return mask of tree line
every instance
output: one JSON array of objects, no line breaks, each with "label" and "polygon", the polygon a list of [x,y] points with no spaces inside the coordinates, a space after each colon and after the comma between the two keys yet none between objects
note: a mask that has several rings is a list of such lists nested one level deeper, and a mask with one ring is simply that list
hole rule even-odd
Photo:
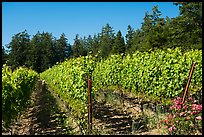
[{"label": "tree line", "polygon": [[2,64],[6,63],[14,69],[19,66],[25,66],[30,68],[38,72],[42,72],[52,66],[57,62],[61,62],[67,59],[73,58],[81,56],[85,56],[89,54],[93,55],[97,55],[99,59],[101,58],[105,58],[112,54],[133,54],[136,50],[143,51],[151,51],[157,49],[164,49],[169,48],[182,47],[183,51],[186,51],[190,49],[202,49],[202,2],[174,2],[173,4],[177,6],[180,12],[178,17],[172,18],[167,17],[163,18],[159,17],[162,15],[157,5],[152,8],[152,13],[146,12],[143,21],[141,28],[135,30],[129,24],[127,27],[127,34],[123,37],[120,30],[115,33],[115,32],[109,23],[102,27],[101,32],[93,36],[89,35],[88,37],[84,36],[83,38],[76,34],[73,45],[69,44],[67,38],[63,32],[58,39],[52,36],[52,33],[46,32],[39,33],[39,30],[31,39],[26,30],[14,35],[10,43],[6,45],[9,51],[7,53],[2,45]]}]

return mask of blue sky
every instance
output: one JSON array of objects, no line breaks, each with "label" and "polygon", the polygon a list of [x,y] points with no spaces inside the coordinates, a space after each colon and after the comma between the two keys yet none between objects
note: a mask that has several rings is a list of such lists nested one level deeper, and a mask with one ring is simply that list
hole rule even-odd
[{"label": "blue sky", "polygon": [[179,11],[178,7],[171,2],[2,2],[2,45],[8,44],[11,40],[12,36],[26,29],[28,33],[31,37],[37,33],[37,31],[44,32],[42,31],[52,33],[53,36],[57,38],[64,32],[68,40],[68,43],[73,44],[76,34],[79,34],[80,37],[97,34],[102,31],[102,27],[109,23],[111,27],[115,30],[115,33],[120,30],[123,36],[125,36],[127,32],[127,26],[130,25],[135,29],[139,29],[143,20],[146,11],[152,13],[153,6],[158,5],[159,9],[162,13],[162,17],[176,17],[179,15]]}]

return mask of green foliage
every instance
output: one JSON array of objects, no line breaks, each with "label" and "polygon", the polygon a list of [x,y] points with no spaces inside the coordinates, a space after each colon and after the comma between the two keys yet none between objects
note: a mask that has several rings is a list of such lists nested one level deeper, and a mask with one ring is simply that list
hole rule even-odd
[{"label": "green foliage", "polygon": [[2,120],[3,122],[2,126],[4,127],[8,127],[11,122],[16,118],[25,107],[26,106],[32,90],[36,82],[38,75],[37,73],[31,70],[24,68],[21,67],[16,70],[13,73],[12,71],[9,67],[5,66],[4,67],[2,70]]},{"label": "green foliage", "polygon": [[55,55],[54,59],[55,61],[53,62],[60,62],[64,61],[66,57],[68,57],[71,53],[69,52],[71,52],[67,44],[67,37],[66,39],[64,32],[57,41],[56,39],[55,49],[54,50],[55,54],[53,55]]},{"label": "green foliage", "polygon": [[202,87],[202,51],[198,50],[193,50],[183,53],[182,53],[180,48],[176,48],[172,49],[162,50],[158,49],[154,51],[145,52],[141,52],[137,51],[131,56],[129,54],[125,56],[123,55],[112,55],[106,59],[98,61],[96,57],[89,56],[74,58],[58,64],[40,74],[41,79],[45,80],[48,84],[51,87],[57,92],[60,97],[71,109],[72,113],[77,120],[80,126],[82,131],[86,131],[87,119],[86,115],[87,113],[87,77],[88,75],[92,77],[92,98],[99,89],[103,89],[109,87],[113,89],[120,87],[125,91],[131,91],[136,94],[143,94],[158,101],[160,100],[164,103],[168,104],[168,100],[174,97],[183,93],[183,89],[186,83],[189,73],[192,61],[196,61],[197,63],[191,82],[191,86],[195,86],[196,91],[201,91]]},{"label": "green foliage", "polygon": [[29,37],[30,37],[27,32],[26,29],[25,31],[18,33],[13,36],[12,35],[12,39],[11,41],[7,46],[7,47],[10,51],[9,52],[10,54],[8,56],[8,63],[12,68],[13,69],[19,66],[22,66],[26,64],[27,47],[29,47],[30,41]]},{"label": "green foliage", "polygon": [[118,54],[125,53],[125,47],[126,49],[124,39],[122,36],[121,32],[119,30],[116,36],[116,38],[114,44],[112,48],[112,53],[114,54]]},{"label": "green foliage", "polygon": [[114,44],[115,36],[115,34],[113,28],[108,24],[106,24],[103,28],[102,26],[102,31],[100,35],[100,39],[99,48],[100,52],[99,56],[103,58],[105,58],[109,56],[111,52],[113,44]]},{"label": "green foliage", "polygon": [[135,33],[133,28],[129,25],[128,24],[127,33],[125,37],[126,37],[126,52],[129,53],[131,52],[130,49],[133,44],[133,39],[134,33]]},{"label": "green foliage", "polygon": [[87,118],[85,118],[87,113],[87,75],[91,75],[95,67],[95,63],[94,58],[91,57],[93,56],[85,56],[87,57],[82,57],[63,62],[52,67],[40,74],[41,79],[45,80],[51,88],[53,88],[64,102],[66,102],[70,109],[71,107],[72,113],[79,123],[77,124],[81,125],[81,129],[84,130],[87,122]]},{"label": "green foliage", "polygon": [[8,56],[6,52],[4,47],[2,45],[2,67],[4,63],[5,64],[7,60]]},{"label": "green foliage", "polygon": [[192,62],[195,61],[198,63],[195,69],[191,83],[192,86],[195,85],[197,86],[196,90],[201,92],[202,86],[202,51],[194,50],[187,52],[183,54],[179,48],[174,49],[176,50],[169,49],[166,51],[160,50],[156,50],[150,53],[146,52],[135,52],[132,56],[128,55],[122,59],[122,55],[113,55],[97,64],[95,69],[93,73],[93,85],[96,90],[107,86],[116,87],[119,85],[125,90],[130,90],[137,93],[139,92],[147,94],[157,96],[155,97],[171,98],[178,95],[182,93],[187,80]]},{"label": "green foliage", "polygon": [[82,56],[86,55],[85,48],[83,46],[84,43],[83,43],[82,39],[80,39],[78,34],[77,34],[74,40],[74,43],[72,48],[73,52],[73,56],[76,57]]}]

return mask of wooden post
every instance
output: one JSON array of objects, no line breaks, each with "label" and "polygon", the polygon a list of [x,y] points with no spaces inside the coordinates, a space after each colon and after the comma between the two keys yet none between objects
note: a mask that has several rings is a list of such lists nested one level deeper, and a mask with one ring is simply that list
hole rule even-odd
[{"label": "wooden post", "polygon": [[91,78],[92,77],[88,76],[88,128],[89,134],[92,129],[92,111],[91,96],[91,91],[92,83]]},{"label": "wooden post", "polygon": [[190,83],[193,73],[196,62],[193,62],[192,65],[189,75],[188,79],[184,93],[182,101],[182,105],[184,103],[185,97],[187,93]]}]

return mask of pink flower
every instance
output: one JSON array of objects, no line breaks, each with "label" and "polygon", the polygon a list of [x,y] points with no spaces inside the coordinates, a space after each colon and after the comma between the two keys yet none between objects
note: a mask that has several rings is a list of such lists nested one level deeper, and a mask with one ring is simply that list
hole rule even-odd
[{"label": "pink flower", "polygon": [[177,101],[177,100],[173,102],[177,105],[181,104],[180,103],[180,101]]},{"label": "pink flower", "polygon": [[197,105],[198,104],[192,104],[192,110],[195,110]]},{"label": "pink flower", "polygon": [[169,120],[170,118],[170,121],[173,117],[171,113],[168,117]]},{"label": "pink flower", "polygon": [[181,105],[177,105],[176,108],[178,111],[181,107]]},{"label": "pink flower", "polygon": [[177,129],[175,127],[175,125],[172,125],[173,130]]},{"label": "pink flower", "polygon": [[202,110],[202,105],[192,104],[192,110]]},{"label": "pink flower", "polygon": [[187,109],[187,106],[183,106],[183,109]]},{"label": "pink flower", "polygon": [[168,129],[170,133],[173,131],[173,128],[171,127]]},{"label": "pink flower", "polygon": [[184,112],[182,112],[181,111],[180,116],[182,116],[186,113]]},{"label": "pink flower", "polygon": [[193,114],[198,114],[198,112],[197,111],[193,111],[192,114],[195,115]]},{"label": "pink flower", "polygon": [[202,105],[197,105],[196,108],[196,110],[202,110]]},{"label": "pink flower", "polygon": [[202,116],[197,116],[196,119],[198,120],[202,120]]},{"label": "pink flower", "polygon": [[189,97],[188,100],[193,100],[192,97]]},{"label": "pink flower", "polygon": [[173,126],[168,129],[170,133],[174,130],[176,129],[174,125],[171,125]]},{"label": "pink flower", "polygon": [[171,110],[175,107],[173,106],[171,106],[170,109]]},{"label": "pink flower", "polygon": [[195,103],[199,101],[195,100],[193,102]]},{"label": "pink flower", "polygon": [[177,97],[177,100],[181,100],[183,98]]}]

